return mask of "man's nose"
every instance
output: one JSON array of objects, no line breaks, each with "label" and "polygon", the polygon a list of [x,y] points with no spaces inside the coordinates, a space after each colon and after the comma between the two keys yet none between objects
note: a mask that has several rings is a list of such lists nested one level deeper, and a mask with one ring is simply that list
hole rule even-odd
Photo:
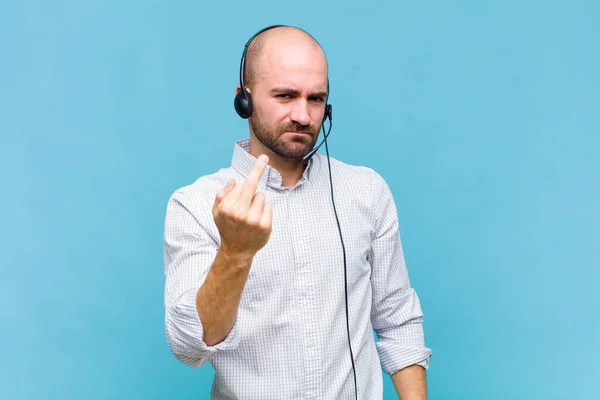
[{"label": "man's nose", "polygon": [[308,112],[307,102],[303,99],[299,99],[294,103],[291,118],[291,119],[299,124],[304,126],[309,125],[310,121],[310,116]]}]

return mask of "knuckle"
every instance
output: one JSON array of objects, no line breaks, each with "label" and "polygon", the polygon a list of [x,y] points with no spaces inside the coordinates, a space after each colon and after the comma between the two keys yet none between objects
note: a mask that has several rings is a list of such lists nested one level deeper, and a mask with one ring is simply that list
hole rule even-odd
[{"label": "knuckle", "polygon": [[247,221],[246,221],[249,226],[254,228],[258,228],[260,225],[260,220],[257,218],[253,216],[252,217],[248,217]]},{"label": "knuckle", "polygon": [[230,214],[236,221],[241,222],[245,219],[245,214],[243,209],[239,207],[233,207],[233,208],[230,213]]},{"label": "knuckle", "polygon": [[259,220],[258,227],[259,229],[266,232],[267,231],[269,230],[271,225],[270,224],[268,221],[261,220],[260,222]]},{"label": "knuckle", "polygon": [[230,207],[228,204],[224,203],[220,203],[217,208],[217,211],[221,214],[225,215],[229,215],[230,211]]},{"label": "knuckle", "polygon": [[222,214],[228,219],[238,220],[238,212],[236,208],[231,206],[224,206],[222,210]]}]

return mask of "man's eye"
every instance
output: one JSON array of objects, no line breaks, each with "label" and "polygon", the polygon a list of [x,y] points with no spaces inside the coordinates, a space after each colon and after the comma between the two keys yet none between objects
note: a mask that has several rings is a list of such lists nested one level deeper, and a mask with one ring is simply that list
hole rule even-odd
[{"label": "man's eye", "polygon": [[279,94],[277,95],[276,96],[276,97],[281,98],[288,98],[291,96],[288,94]]}]

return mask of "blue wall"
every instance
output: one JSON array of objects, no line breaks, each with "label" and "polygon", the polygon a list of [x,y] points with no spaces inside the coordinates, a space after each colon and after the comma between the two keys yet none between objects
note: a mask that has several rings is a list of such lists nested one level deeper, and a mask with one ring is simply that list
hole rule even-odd
[{"label": "blue wall", "polygon": [[[0,397],[8,399],[207,399],[213,373],[210,366],[192,370],[174,359],[164,338],[162,231],[166,201],[173,190],[229,164],[234,141],[248,136],[246,122],[236,117],[232,104],[242,46],[256,30],[273,23],[295,24],[308,30],[321,42],[329,58],[335,121],[330,142],[331,156],[377,169],[388,181],[396,198],[409,271],[423,303],[427,343],[434,351],[429,374],[430,399],[594,399],[600,397],[600,243],[600,7],[598,1],[479,1],[381,2],[376,8],[365,2],[219,2],[203,7],[200,2],[67,1],[4,1],[0,7],[0,150],[2,278],[0,282]],[[396,398],[389,376],[386,380],[386,399]]]}]

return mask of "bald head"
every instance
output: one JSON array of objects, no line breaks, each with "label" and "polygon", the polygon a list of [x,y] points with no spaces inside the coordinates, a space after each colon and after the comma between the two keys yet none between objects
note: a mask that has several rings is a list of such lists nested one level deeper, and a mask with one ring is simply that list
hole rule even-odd
[{"label": "bald head", "polygon": [[327,64],[325,55],[319,43],[308,33],[298,28],[284,26],[270,29],[260,34],[254,38],[248,47],[246,55],[246,64],[244,77],[247,87],[251,89],[256,82],[256,80],[269,73],[269,67],[274,67],[278,60],[273,60],[282,57],[297,57],[301,56],[313,58],[317,62],[324,62],[325,68],[327,68]]}]

